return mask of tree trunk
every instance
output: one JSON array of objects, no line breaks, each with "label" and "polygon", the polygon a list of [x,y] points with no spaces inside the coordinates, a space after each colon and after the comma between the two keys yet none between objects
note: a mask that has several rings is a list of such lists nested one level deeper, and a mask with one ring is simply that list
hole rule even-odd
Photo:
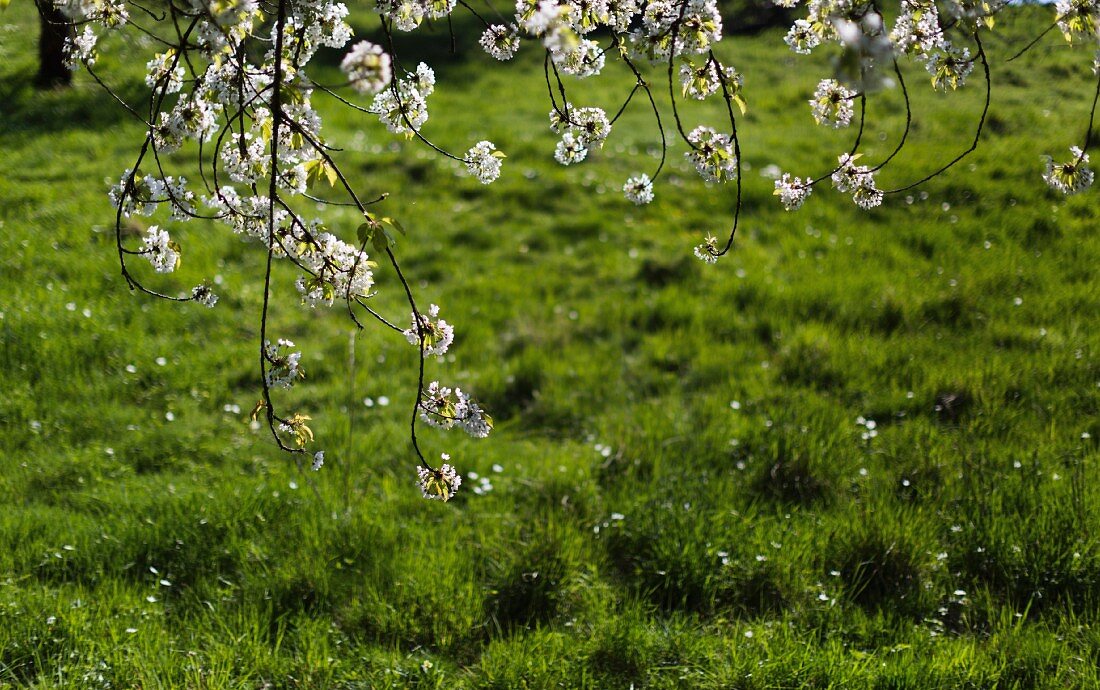
[{"label": "tree trunk", "polygon": [[40,67],[34,83],[41,88],[50,88],[68,86],[71,82],[72,74],[66,63],[66,40],[74,34],[73,26],[66,16],[57,9],[52,0],[35,0],[39,12],[41,29],[39,45]]}]

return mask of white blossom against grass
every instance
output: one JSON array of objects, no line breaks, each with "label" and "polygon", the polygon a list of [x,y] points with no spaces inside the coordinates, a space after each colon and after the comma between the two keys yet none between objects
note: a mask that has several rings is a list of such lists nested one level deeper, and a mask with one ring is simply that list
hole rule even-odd
[{"label": "white blossom against grass", "polygon": [[717,238],[709,234],[704,240],[703,244],[696,246],[693,251],[695,257],[707,264],[716,264],[719,252],[717,245]]},{"label": "white blossom against grass", "polygon": [[876,186],[873,172],[866,166],[858,166],[853,163],[860,155],[853,156],[845,153],[838,158],[838,167],[831,178],[835,188],[842,193],[851,193],[854,201],[860,208],[867,210],[881,205],[884,195]]},{"label": "white blossom against grass", "polygon": [[932,51],[945,45],[945,36],[939,21],[938,10],[933,0],[904,0],[902,4],[903,11],[898,17],[890,34],[890,39],[899,53],[926,55]]},{"label": "white blossom against grass", "polygon": [[126,169],[118,182],[110,188],[108,195],[113,207],[121,210],[123,217],[129,217],[135,214],[142,215],[150,215],[155,211],[156,205],[141,200],[137,198],[136,190],[131,186],[129,181],[132,173],[132,169]]},{"label": "white blossom against grass", "polygon": [[425,15],[425,3],[414,0],[376,0],[376,11],[392,20],[394,28],[400,31],[407,32],[415,30],[422,22]]},{"label": "white blossom against grass", "polygon": [[569,165],[583,161],[588,154],[588,150],[574,134],[572,131],[568,131],[563,134],[562,138],[556,146],[554,155],[556,160],[563,165]]},{"label": "white blossom against grass", "polygon": [[806,20],[800,19],[795,21],[784,39],[785,43],[796,53],[801,54],[810,54],[813,48],[817,47],[821,42],[821,36],[814,29],[810,22]]},{"label": "white blossom against grass", "polygon": [[716,61],[708,59],[701,67],[696,67],[690,60],[681,64],[679,76],[683,95],[698,100],[703,100],[720,91],[724,80],[728,95],[742,105],[742,111],[744,111],[743,102],[740,95],[743,87],[743,76],[731,67],[723,67],[720,72]]},{"label": "white blossom against grass", "polygon": [[325,232],[316,222],[306,238],[305,234],[291,242],[281,245],[294,252],[298,261],[312,275],[299,277],[295,284],[304,304],[316,307],[319,303],[330,307],[336,298],[355,298],[367,295],[374,283],[373,269],[375,265],[365,252],[361,252],[358,247],[343,241],[331,233]]},{"label": "white blossom against grass", "polygon": [[141,253],[150,263],[158,273],[169,273],[175,270],[180,259],[179,247],[171,239],[167,231],[161,229],[157,226],[151,226],[144,237]]},{"label": "white blossom against grass", "polygon": [[854,112],[852,101],[856,97],[856,93],[833,79],[825,79],[820,81],[810,101],[813,117],[818,124],[825,124],[836,128],[847,127],[851,122]]},{"label": "white blossom against grass", "polygon": [[1072,43],[1077,39],[1082,39],[1095,41],[1100,33],[1100,2],[1096,0],[1056,0],[1055,5],[1055,13],[1058,18],[1058,25],[1068,43]]},{"label": "white blossom against grass", "polygon": [[608,0],[566,0],[569,8],[569,19],[572,29],[581,35],[589,33],[608,21],[610,10]]},{"label": "white blossom against grass", "polygon": [[[408,342],[412,345],[422,348],[422,355],[426,357],[433,355],[444,355],[452,343],[454,338],[453,327],[444,320],[438,318],[440,308],[436,305],[431,303],[428,315],[419,314],[420,329],[417,328],[417,314],[411,314],[411,327],[403,332]],[[421,341],[421,332],[424,336]]]},{"label": "white blossom against grass", "polygon": [[250,131],[242,134],[234,134],[227,138],[227,143],[221,147],[221,158],[224,169],[232,181],[240,183],[250,184],[266,176],[271,157],[266,154],[266,142],[260,137],[254,137]]},{"label": "white blossom against grass", "polygon": [[623,186],[623,191],[626,199],[638,205],[642,205],[650,203],[654,199],[653,185],[648,175],[643,174],[629,178]]},{"label": "white blossom against grass", "polygon": [[1066,163],[1055,163],[1052,158],[1048,156],[1044,157],[1046,162],[1043,177],[1044,181],[1053,189],[1067,195],[1076,194],[1090,187],[1094,180],[1094,172],[1088,167],[1089,157],[1080,147],[1074,146],[1070,148],[1072,160]]},{"label": "white blossom against grass", "polygon": [[556,52],[552,55],[562,73],[571,75],[581,78],[585,78],[597,75],[601,72],[605,64],[605,56],[599,44],[592,40],[585,39],[566,50]]},{"label": "white blossom against grass", "polygon": [[311,465],[311,469],[314,471],[319,471],[323,467],[324,463],[324,451],[318,451],[313,454],[313,459]]},{"label": "white blossom against grass", "polygon": [[485,30],[480,39],[479,43],[486,53],[495,59],[501,61],[506,61],[512,59],[518,50],[520,43],[518,28],[514,23],[506,25],[491,25]]},{"label": "white blossom against grass", "polygon": [[954,90],[963,85],[966,79],[974,68],[974,62],[967,48],[958,49],[946,44],[942,49],[936,50],[929,54],[926,64],[926,69],[932,76],[932,84],[937,90],[945,91],[949,88]]},{"label": "white blossom against grass", "polygon": [[468,171],[484,184],[490,184],[499,177],[504,154],[496,150],[494,145],[488,141],[481,141],[467,151],[464,161]]},{"label": "white blossom against grass", "polygon": [[382,47],[367,41],[362,41],[354,45],[342,61],[340,67],[342,72],[347,76],[350,86],[360,94],[376,94],[386,87],[392,79],[391,57]]},{"label": "white blossom against grass", "polygon": [[460,427],[469,435],[476,438],[483,438],[489,435],[492,428],[492,420],[471,397],[458,388],[452,389],[441,385],[434,380],[422,393],[420,418],[431,426],[442,429],[450,429],[456,426]]},{"label": "white blossom against grass", "polygon": [[637,15],[640,9],[640,3],[636,0],[609,0],[607,4],[607,9],[608,15],[606,20],[608,27],[614,31],[621,33],[627,33],[635,16]]},{"label": "white blossom against grass", "polygon": [[[574,140],[582,146],[587,147],[594,144],[599,149],[611,132],[611,125],[604,110],[597,107],[590,107],[578,108],[567,103],[563,110],[553,109],[549,114],[551,130],[557,133],[571,134]],[[578,160],[584,159],[582,155]]]},{"label": "white blossom against grass", "polygon": [[798,210],[813,191],[808,180],[804,181],[800,178],[793,177],[788,173],[784,173],[775,183],[774,195],[778,196],[786,211]]},{"label": "white blossom against grass", "polygon": [[428,96],[432,94],[434,90],[436,81],[436,77],[433,69],[425,63],[421,62],[417,65],[415,76],[415,83],[417,88],[424,96]]},{"label": "white blossom against grass", "polygon": [[218,129],[221,106],[199,97],[193,92],[180,98],[170,112],[166,113],[162,111],[155,137],[160,137],[162,141],[175,142],[176,149],[186,137],[203,142],[209,142]]},{"label": "white blossom against grass", "polygon": [[736,178],[737,160],[731,138],[707,126],[698,126],[688,134],[688,140],[693,148],[684,155],[695,165],[697,171],[703,179],[712,182],[724,182]]},{"label": "white blossom against grass", "polygon": [[398,81],[396,92],[392,86],[378,93],[369,109],[373,113],[377,114],[380,120],[392,133],[405,135],[410,138],[424,125],[428,118],[426,97],[430,92],[423,91],[421,86],[425,84],[434,88],[434,74],[428,79],[430,71],[421,74],[419,69],[414,78],[403,78]]},{"label": "white blossom against grass", "polygon": [[[647,51],[656,59],[667,59],[675,47],[675,55],[706,53],[713,44],[721,40],[723,30],[722,19],[715,0],[688,0],[682,5],[675,0],[652,0],[646,4],[642,20],[641,30],[648,44]],[[677,30],[675,36],[671,35],[674,26]]]},{"label": "white blossom against grass", "polygon": [[109,28],[117,28],[126,22],[129,17],[129,12],[121,0],[54,0],[53,4],[67,17],[79,23],[95,21],[100,22]]},{"label": "white blossom against grass", "polygon": [[533,36],[541,38],[544,47],[552,53],[568,50],[580,41],[569,24],[570,7],[566,4],[560,4],[555,0],[516,0],[516,19],[519,26]]},{"label": "white blossom against grass", "polygon": [[218,300],[218,296],[214,293],[208,285],[203,284],[193,288],[191,292],[191,299],[209,308],[214,307]]},{"label": "white blossom against grass", "polygon": [[440,455],[443,462],[438,470],[432,470],[424,466],[417,466],[417,484],[421,490],[424,498],[431,500],[439,500],[446,502],[454,495],[462,483],[462,479],[453,466],[448,463],[450,456],[445,453]]},{"label": "white blossom against grass", "polygon": [[177,93],[182,89],[185,72],[184,67],[180,64],[175,49],[170,49],[165,52],[158,54],[146,64],[146,71],[145,82],[150,88],[160,90],[167,94]]},{"label": "white blossom against grass", "polygon": [[78,68],[80,63],[83,62],[90,66],[95,64],[97,57],[95,49],[98,37],[90,25],[86,25],[80,33],[67,40],[66,47],[66,61],[69,68],[74,70]]},{"label": "white blossom against grass", "polygon": [[172,211],[172,219],[187,220],[194,211],[193,201],[194,195],[187,187],[187,180],[182,177],[165,176],[163,179],[152,175],[137,177],[130,183],[131,169],[124,172],[119,182],[110,188],[109,197],[114,207],[120,209],[124,218],[133,215],[151,216],[161,203],[168,203]]},{"label": "white blossom against grass", "polygon": [[291,340],[279,339],[275,345],[265,340],[264,356],[268,364],[265,379],[267,386],[274,388],[290,388],[298,378],[304,378],[304,372],[300,367],[301,351],[290,351],[295,346]]}]

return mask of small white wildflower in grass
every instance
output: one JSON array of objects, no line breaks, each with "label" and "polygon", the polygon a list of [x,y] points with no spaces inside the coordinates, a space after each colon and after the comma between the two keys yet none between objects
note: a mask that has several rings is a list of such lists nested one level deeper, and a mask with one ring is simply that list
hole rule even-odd
[{"label": "small white wildflower in grass", "polygon": [[324,464],[324,451],[317,451],[313,456],[313,460],[311,466],[313,471],[319,471]]}]

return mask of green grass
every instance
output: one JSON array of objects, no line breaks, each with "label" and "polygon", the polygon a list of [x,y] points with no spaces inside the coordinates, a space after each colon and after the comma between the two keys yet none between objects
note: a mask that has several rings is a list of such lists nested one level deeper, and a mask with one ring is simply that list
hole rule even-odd
[{"label": "green grass", "polygon": [[[383,209],[411,230],[398,249],[423,303],[438,302],[459,333],[446,363],[430,362],[429,376],[474,392],[499,422],[490,440],[475,442],[425,428],[424,446],[491,480],[493,490],[476,495],[472,478],[446,506],[419,498],[406,425],[415,385],[416,351],[396,335],[370,327],[359,336],[341,313],[298,308],[286,267],[276,271],[272,333],[300,344],[309,378],[281,401],[312,416],[326,470],[305,476],[245,419],[259,395],[254,365],[264,253],[217,226],[172,225],[185,253],[179,276],[141,275],[170,293],[220,275],[218,307],[167,304],[128,294],[115,262],[107,188],[132,161],[142,132],[84,75],[69,92],[33,91],[35,23],[27,2],[0,13],[0,376],[0,686],[32,687],[895,688],[1088,688],[1100,685],[1100,498],[1096,477],[1100,382],[1095,191],[1065,200],[1044,190],[1039,157],[1080,142],[1092,90],[1089,54],[1061,49],[1053,36],[1021,61],[1002,62],[1050,13],[1031,7],[1004,19],[988,42],[997,82],[987,140],[960,168],[868,214],[823,187],[797,215],[782,212],[760,170],[772,161],[801,176],[827,171],[852,135],[813,128],[804,102],[825,65],[788,54],[775,33],[730,41],[726,56],[747,75],[745,220],[734,255],[712,268],[691,258],[691,246],[728,226],[733,190],[702,186],[673,147],[672,168],[649,208],[632,207],[617,190],[628,175],[655,167],[653,117],[638,102],[593,159],[569,170],[555,166],[539,57],[529,50],[515,65],[495,66],[468,41],[456,56],[432,54],[440,79],[425,134],[457,151],[487,137],[508,154],[502,179],[486,188],[413,144],[398,143],[367,118],[324,102],[328,139],[348,149],[339,158],[363,196],[392,192]],[[920,66],[906,68],[918,113],[910,147],[882,177],[883,187],[915,180],[967,146],[982,98],[979,80],[949,99],[932,94]],[[869,160],[888,153],[905,122],[899,94],[891,91],[869,106]],[[630,80],[612,67],[598,83],[579,82],[574,102],[614,108]],[[127,47],[110,43],[101,70],[125,95],[141,98],[140,66],[119,64]],[[376,308],[401,323],[408,312],[393,275],[380,269]],[[350,237],[355,216],[335,211],[328,225]],[[685,123],[718,122],[710,106],[687,112]],[[862,440],[859,416],[877,421],[877,438]]]}]

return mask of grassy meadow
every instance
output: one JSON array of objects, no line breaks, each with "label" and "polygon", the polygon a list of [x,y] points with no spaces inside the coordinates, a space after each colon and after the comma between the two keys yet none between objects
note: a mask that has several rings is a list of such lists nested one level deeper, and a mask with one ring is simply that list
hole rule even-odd
[{"label": "grassy meadow", "polygon": [[[1016,62],[1004,60],[1049,22],[1050,8],[1014,8],[987,39],[995,84],[986,138],[975,154],[948,173],[867,213],[823,184],[798,213],[786,213],[772,195],[769,163],[801,176],[826,173],[855,133],[814,127],[806,100],[827,69],[827,56],[795,57],[776,31],[726,41],[725,56],[745,74],[749,112],[741,121],[746,203],[735,251],[713,267],[690,256],[704,235],[727,233],[734,190],[702,184],[675,143],[653,205],[635,208],[619,191],[627,176],[655,168],[659,137],[645,101],[636,100],[602,150],[570,169],[555,164],[541,57],[529,46],[505,66],[480,53],[465,19],[452,56],[443,26],[404,39],[405,62],[424,57],[439,75],[424,134],[453,151],[488,138],[508,155],[500,181],[486,188],[422,146],[393,138],[374,120],[317,95],[337,157],[364,198],[391,193],[379,208],[409,229],[396,250],[423,304],[438,303],[458,334],[446,361],[428,363],[428,377],[473,392],[498,423],[486,441],[423,428],[426,453],[449,452],[466,479],[450,504],[422,500],[406,429],[416,383],[416,349],[373,323],[359,334],[341,311],[299,307],[289,267],[277,267],[271,333],[297,342],[308,378],[278,400],[312,417],[325,469],[302,472],[246,419],[259,394],[256,354],[265,252],[218,225],[167,223],[184,250],[181,270],[167,277],[134,265],[150,285],[174,294],[209,277],[222,298],[213,310],[131,295],[118,271],[108,187],[135,158],[143,129],[82,73],[69,91],[34,91],[37,26],[31,3],[13,2],[0,22],[0,687],[65,688],[1100,688],[1100,355],[1097,191],[1066,199],[1045,189],[1040,157],[1081,143],[1094,88],[1090,50],[1070,51],[1053,35]],[[910,145],[879,178],[884,189],[918,179],[969,146],[984,94],[979,69],[960,95],[936,95],[921,65],[904,65],[916,112]],[[867,160],[879,160],[895,146],[906,117],[898,90],[876,96],[868,107]],[[141,101],[145,48],[109,39],[98,72],[130,100]],[[568,83],[572,102],[615,110],[633,84],[628,70],[612,63],[599,79]],[[380,267],[374,308],[403,325],[409,312],[393,274]],[[719,103],[688,107],[684,125],[721,125]],[[326,210],[329,227],[354,238],[354,213]],[[336,81],[339,53],[319,57],[319,80]],[[356,29],[373,30],[364,11]]]}]

